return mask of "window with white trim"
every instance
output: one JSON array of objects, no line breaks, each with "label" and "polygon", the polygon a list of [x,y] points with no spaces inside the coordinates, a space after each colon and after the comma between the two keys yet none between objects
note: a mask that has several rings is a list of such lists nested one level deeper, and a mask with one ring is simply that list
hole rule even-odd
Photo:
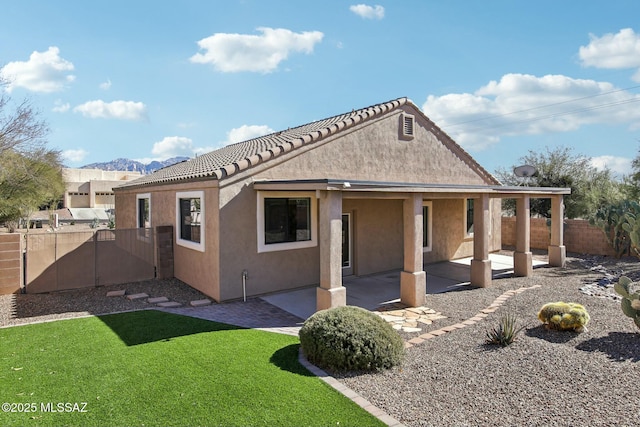
[{"label": "window with white trim", "polygon": [[315,193],[303,192],[258,192],[257,226],[258,238],[258,252],[265,252],[313,247],[317,245],[317,204]]},{"label": "window with white trim", "polygon": [[423,238],[422,240],[423,252],[430,252],[432,249],[432,202],[423,202],[422,214],[423,218]]},{"label": "window with white trim", "polygon": [[204,251],[204,224],[205,212],[204,195],[204,191],[192,191],[190,192],[180,192],[176,193],[176,244],[200,251]]}]

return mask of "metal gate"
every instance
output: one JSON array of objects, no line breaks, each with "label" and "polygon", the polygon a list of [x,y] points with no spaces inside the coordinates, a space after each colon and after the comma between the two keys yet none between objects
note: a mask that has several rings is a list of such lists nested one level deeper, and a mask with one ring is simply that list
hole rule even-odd
[{"label": "metal gate", "polygon": [[154,229],[148,229],[123,229],[37,234],[26,234],[25,239],[25,288],[27,293],[38,293],[131,282],[155,278],[155,240]]}]

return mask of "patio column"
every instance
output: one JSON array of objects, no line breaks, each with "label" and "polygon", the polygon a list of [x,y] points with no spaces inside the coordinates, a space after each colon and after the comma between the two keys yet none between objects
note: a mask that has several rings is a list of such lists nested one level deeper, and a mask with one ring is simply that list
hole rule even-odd
[{"label": "patio column", "polygon": [[532,254],[530,250],[530,197],[528,194],[516,200],[516,249],[514,253],[514,272],[516,276],[529,277],[533,275]]},{"label": "patio column", "polygon": [[563,195],[554,195],[551,200],[551,236],[550,245],[548,249],[549,263],[552,266],[564,267],[566,259],[566,248],[563,243],[563,222],[564,214]]},{"label": "patio column", "polygon": [[317,289],[316,296],[316,306],[318,311],[325,309],[346,305],[346,289],[342,285],[342,193],[338,191],[322,191],[320,199],[319,216],[320,281],[320,285]]},{"label": "patio column", "polygon": [[426,273],[423,266],[423,255],[422,240],[423,236],[422,199],[422,193],[412,193],[408,198],[403,200],[403,225],[404,265],[401,274],[401,283],[400,292],[401,302],[409,306],[416,307],[424,305],[426,301]]},{"label": "patio column", "polygon": [[479,198],[475,199],[474,204],[474,254],[471,263],[471,267],[470,282],[472,286],[485,287],[490,286],[492,278],[491,262],[489,259],[489,237],[490,221],[489,198],[488,194],[484,194]]}]

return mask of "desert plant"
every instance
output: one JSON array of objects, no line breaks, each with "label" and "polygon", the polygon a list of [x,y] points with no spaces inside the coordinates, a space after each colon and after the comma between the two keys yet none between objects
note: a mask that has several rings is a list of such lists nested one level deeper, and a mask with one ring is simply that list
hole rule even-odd
[{"label": "desert plant", "polygon": [[596,226],[602,230],[610,246],[614,249],[617,258],[619,258],[626,252],[628,252],[631,242],[629,234],[624,225],[627,223],[627,214],[631,212],[639,212],[640,206],[635,202],[627,200],[623,200],[612,204],[601,206],[589,220],[590,224]]},{"label": "desert plant", "polygon": [[494,327],[486,333],[487,336],[486,343],[498,345],[505,347],[513,343],[518,335],[524,328],[524,326],[517,326],[517,317],[513,314],[509,313],[502,316],[497,326]]},{"label": "desert plant", "polygon": [[621,304],[622,311],[626,316],[631,317],[638,328],[640,328],[640,284],[632,282],[627,276],[622,276],[614,286],[615,291],[622,297]]},{"label": "desert plant", "polygon": [[546,304],[542,307],[538,314],[538,318],[550,329],[559,330],[570,330],[578,332],[582,332],[590,320],[590,316],[584,306],[576,303],[555,302]]},{"label": "desert plant", "polygon": [[404,342],[398,333],[386,322],[378,316],[364,309],[353,306],[343,306],[317,312],[305,321],[299,333],[302,350],[309,361],[322,368],[337,372],[360,371],[378,371],[400,364],[404,354]]}]

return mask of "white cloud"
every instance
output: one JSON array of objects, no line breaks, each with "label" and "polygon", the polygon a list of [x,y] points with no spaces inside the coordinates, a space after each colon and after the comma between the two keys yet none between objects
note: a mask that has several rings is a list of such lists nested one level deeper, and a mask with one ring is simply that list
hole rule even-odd
[{"label": "white cloud", "polygon": [[422,110],[440,127],[462,145],[471,150],[481,150],[499,142],[501,136],[526,135],[572,131],[586,125],[597,124],[629,124],[631,128],[640,122],[640,109],[629,106],[640,101],[640,95],[616,89],[611,83],[577,79],[561,75],[548,75],[541,77],[522,74],[506,74],[498,81],[492,81],[472,93],[449,94],[441,96],[429,95]]},{"label": "white cloud", "polygon": [[312,53],[316,43],[320,42],[324,36],[322,32],[317,31],[296,33],[286,29],[277,29],[262,27],[257,29],[262,35],[254,35],[218,33],[197,42],[200,48],[205,53],[198,53],[189,58],[192,63],[212,64],[216,70],[223,72],[239,72],[244,71],[268,73],[276,70],[280,63],[288,58],[289,54],[293,52]]},{"label": "white cloud", "polygon": [[63,90],[67,84],[75,80],[75,76],[67,73],[74,70],[74,65],[70,62],[58,56],[60,52],[58,47],[53,46],[44,52],[33,51],[28,61],[16,61],[7,63],[0,71],[0,76],[10,82],[7,86],[7,91],[11,92],[15,87],[21,87],[34,92],[40,92],[49,93]]},{"label": "white cloud", "polygon": [[191,157],[197,154],[201,154],[213,151],[213,148],[209,147],[195,147],[192,140],[186,137],[172,136],[170,137],[166,137],[154,144],[152,150],[153,158],[149,159],[145,159],[147,163],[153,160],[165,160],[172,157],[182,156]]},{"label": "white cloud", "polygon": [[350,10],[354,13],[361,17],[365,19],[376,19],[380,20],[384,18],[385,11],[384,7],[379,5],[371,6],[364,4],[354,5],[350,6]]},{"label": "white cloud", "polygon": [[77,106],[72,110],[75,112],[80,112],[83,116],[91,118],[100,118],[139,121],[147,120],[147,108],[145,104],[141,102],[125,101],[115,101],[107,103],[101,100],[93,100]]},{"label": "white cloud", "polygon": [[69,149],[71,150],[66,150],[62,152],[62,157],[67,160],[73,162],[79,162],[83,160],[89,153],[86,150],[82,149]]},{"label": "white cloud", "polygon": [[632,171],[632,159],[622,157],[618,157],[609,155],[600,156],[591,158],[591,164],[595,167],[600,170],[604,170],[606,168],[610,169],[613,172],[620,176],[628,174]]},{"label": "white cloud", "polygon": [[193,142],[190,138],[175,136],[166,137],[162,140],[154,143],[152,150],[152,154],[161,160],[167,159],[172,157],[181,156],[186,156],[191,157],[194,153],[194,149]]},{"label": "white cloud", "polygon": [[109,90],[112,84],[111,80],[109,79],[108,78],[106,82],[100,83],[99,88],[103,90]]},{"label": "white cloud", "polygon": [[640,34],[636,34],[631,28],[621,29],[617,34],[608,33],[600,37],[590,34],[590,43],[586,46],[581,46],[579,50],[579,56],[583,66],[611,69],[618,69],[635,68],[640,67]]},{"label": "white cloud", "polygon": [[234,128],[227,132],[227,140],[223,143],[226,145],[246,141],[258,137],[269,134],[275,131],[269,127],[265,125],[243,125],[238,128]]},{"label": "white cloud", "polygon": [[54,106],[52,109],[53,112],[63,113],[67,112],[70,108],[70,104],[68,103],[64,103],[60,100],[59,99],[54,102]]}]

